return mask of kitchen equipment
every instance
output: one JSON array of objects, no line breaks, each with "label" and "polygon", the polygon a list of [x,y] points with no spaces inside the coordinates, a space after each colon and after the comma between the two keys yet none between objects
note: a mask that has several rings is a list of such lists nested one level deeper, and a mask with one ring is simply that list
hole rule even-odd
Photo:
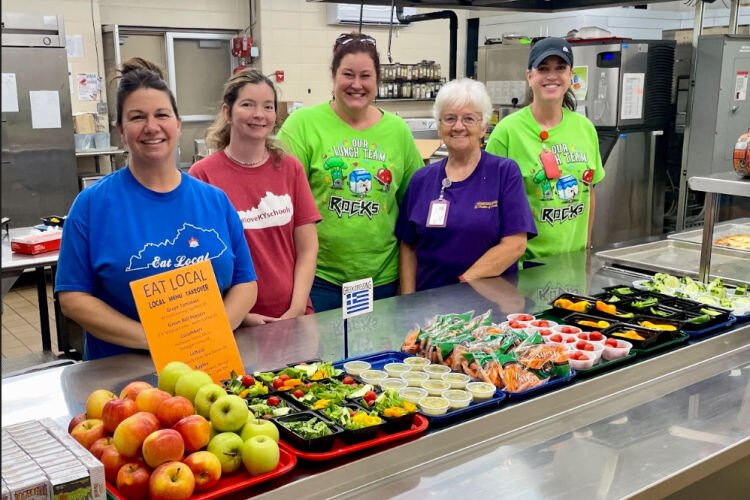
[{"label": "kitchen equipment", "polygon": [[[78,180],[74,146],[74,137],[64,26],[61,16],[17,13],[2,11],[2,62],[3,84],[2,135],[2,214],[11,218],[20,226],[33,226],[42,214],[67,213],[78,191]],[[8,100],[15,104],[6,107]]]}]

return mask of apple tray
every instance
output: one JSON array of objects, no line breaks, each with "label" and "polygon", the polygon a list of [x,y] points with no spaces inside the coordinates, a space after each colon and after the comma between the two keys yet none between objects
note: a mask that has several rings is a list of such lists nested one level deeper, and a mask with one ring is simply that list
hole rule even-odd
[{"label": "apple tray", "polygon": [[380,429],[376,437],[352,444],[348,443],[338,436],[331,450],[324,452],[309,452],[298,449],[283,439],[279,442],[280,449],[297,456],[298,458],[310,461],[326,461],[357,452],[386,444],[403,440],[416,436],[422,433],[427,429],[429,422],[423,415],[417,413],[410,428],[399,432],[388,433]]},{"label": "apple tray", "polygon": [[[197,492],[189,499],[194,500],[205,500],[222,498],[231,493],[237,492],[248,488],[254,485],[274,479],[287,473],[294,468],[297,462],[296,456],[291,452],[280,445],[279,449],[280,455],[279,463],[275,470],[258,476],[253,477],[243,469],[239,472],[224,476],[218,482],[211,490],[203,492]],[[113,497],[119,500],[126,500],[111,483],[107,483],[108,497]]]}]

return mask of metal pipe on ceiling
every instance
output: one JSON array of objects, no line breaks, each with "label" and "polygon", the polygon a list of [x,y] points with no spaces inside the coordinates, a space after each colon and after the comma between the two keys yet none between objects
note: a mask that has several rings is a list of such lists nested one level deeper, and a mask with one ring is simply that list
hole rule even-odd
[{"label": "metal pipe on ceiling", "polygon": [[402,5],[396,8],[397,19],[402,23],[409,24],[407,23],[435,20],[438,19],[448,19],[450,32],[449,37],[449,50],[450,54],[449,61],[449,79],[452,80],[456,78],[457,56],[457,42],[458,18],[454,11],[447,10],[411,15],[404,15]]}]

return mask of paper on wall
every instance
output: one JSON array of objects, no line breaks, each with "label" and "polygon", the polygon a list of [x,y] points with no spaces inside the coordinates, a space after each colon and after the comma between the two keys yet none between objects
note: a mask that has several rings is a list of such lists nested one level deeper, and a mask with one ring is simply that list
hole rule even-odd
[{"label": "paper on wall", "polygon": [[99,91],[99,79],[97,73],[77,73],[76,78],[77,86],[78,100],[83,101],[94,101],[98,99]]},{"label": "paper on wall", "polygon": [[622,83],[622,102],[620,118],[624,120],[629,119],[641,119],[643,115],[643,103],[644,93],[645,73],[624,73]]},{"label": "paper on wall", "polygon": [[58,91],[29,91],[32,123],[32,128],[36,129],[61,128],[61,118],[59,94]]},{"label": "paper on wall", "polygon": [[84,52],[83,35],[66,35],[66,46],[67,56],[71,58],[80,58],[84,57]]},{"label": "paper on wall", "polygon": [[16,78],[15,73],[2,73],[2,112],[19,112]]}]

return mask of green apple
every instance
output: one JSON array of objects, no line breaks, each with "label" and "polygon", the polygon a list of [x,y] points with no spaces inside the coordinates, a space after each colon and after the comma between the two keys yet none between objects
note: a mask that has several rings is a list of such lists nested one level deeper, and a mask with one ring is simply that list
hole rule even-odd
[{"label": "green apple", "polygon": [[236,395],[229,395],[220,398],[213,403],[210,408],[209,415],[213,428],[221,432],[237,432],[244,426],[248,418],[249,410],[245,400]]},{"label": "green apple", "polygon": [[227,393],[223,387],[214,383],[202,385],[196,394],[194,403],[196,411],[196,413],[206,418],[209,418],[209,411],[212,404],[218,399],[227,395]]},{"label": "green apple", "polygon": [[244,466],[251,475],[255,476],[272,471],[277,467],[280,458],[279,449],[277,442],[265,435],[259,435],[251,438],[243,442],[241,448],[241,456]]},{"label": "green apple", "polygon": [[189,400],[192,403],[194,403],[196,394],[201,387],[209,384],[213,384],[213,378],[205,372],[198,370],[192,370],[181,375],[175,384],[174,391],[176,396],[182,396]]},{"label": "green apple", "polygon": [[190,366],[185,363],[178,361],[172,361],[163,367],[161,372],[159,373],[157,387],[162,390],[169,393],[171,395],[175,395],[174,388],[177,381],[182,375],[193,370]]},{"label": "green apple", "polygon": [[265,419],[249,418],[245,425],[241,428],[240,435],[243,441],[246,441],[252,437],[260,435],[264,435],[272,439],[277,442],[279,441],[279,433],[278,429],[274,423]]},{"label": "green apple", "polygon": [[215,455],[220,460],[222,471],[222,475],[231,473],[237,470],[243,462],[242,457],[241,450],[243,442],[239,435],[233,432],[222,432],[213,437],[208,444],[207,451]]}]

